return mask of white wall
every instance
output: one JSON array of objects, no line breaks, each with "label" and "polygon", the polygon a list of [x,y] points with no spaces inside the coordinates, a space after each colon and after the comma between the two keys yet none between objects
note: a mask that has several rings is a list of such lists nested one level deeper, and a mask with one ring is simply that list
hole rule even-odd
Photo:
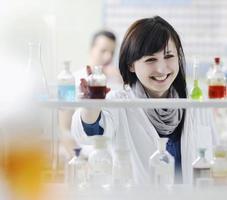
[{"label": "white wall", "polygon": [[102,0],[19,0],[0,0],[0,65],[1,73],[0,78],[10,72],[14,72],[25,68],[27,64],[28,54],[27,43],[30,41],[41,41],[43,49],[43,59],[48,79],[51,83],[55,79],[56,75],[62,67],[61,64],[63,60],[69,59],[73,61],[73,70],[75,70],[81,66],[85,65],[87,61],[87,56],[90,39],[94,31],[98,30],[102,25]]},{"label": "white wall", "polygon": [[62,0],[58,0],[58,3],[54,6],[56,6],[57,20],[56,28],[57,50],[57,64],[58,64],[57,68],[58,70],[63,67],[60,65],[63,60],[68,59],[73,61],[73,69],[75,70],[87,64],[88,56],[88,50],[92,34],[102,26],[102,0],[66,0],[68,1]]},{"label": "white wall", "polygon": [[160,1],[152,0],[106,0],[105,7],[105,12],[104,23],[106,26],[115,30],[119,40],[121,40],[127,29],[132,22],[141,18],[150,17],[155,15],[159,15],[171,23],[179,34],[181,38],[186,58],[189,64],[187,69],[188,75],[192,75],[192,67],[191,63],[195,55],[200,60],[200,73],[203,78],[210,65],[213,61],[213,57],[220,56],[226,65],[227,61],[227,7],[227,0],[168,0],[158,0]]}]

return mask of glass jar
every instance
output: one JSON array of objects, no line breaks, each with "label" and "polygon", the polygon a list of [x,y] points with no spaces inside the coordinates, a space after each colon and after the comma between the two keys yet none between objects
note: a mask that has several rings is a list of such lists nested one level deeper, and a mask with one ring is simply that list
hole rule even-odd
[{"label": "glass jar", "polygon": [[166,144],[168,140],[167,138],[159,138],[158,141],[158,148],[156,152],[149,158],[149,171],[151,184],[157,186],[162,186],[173,185],[174,183],[174,159],[166,150]]},{"label": "glass jar", "polygon": [[226,151],[226,147],[220,145],[216,147],[215,146],[214,153],[214,157],[211,163],[211,174],[214,181],[214,184],[218,186],[219,185],[227,185],[227,166]]},{"label": "glass jar", "polygon": [[133,183],[133,175],[131,159],[129,150],[116,150],[114,151],[113,168],[113,185],[119,187],[130,187]]},{"label": "glass jar", "polygon": [[67,182],[68,186],[73,188],[78,189],[86,186],[87,178],[87,162],[83,156],[81,154],[81,148],[76,148],[75,150],[74,148],[75,156],[68,162],[66,170],[66,176],[65,181]]},{"label": "glass jar", "polygon": [[103,187],[105,188],[110,186],[112,181],[112,157],[110,153],[108,152],[107,147],[107,137],[103,136],[93,136],[94,145],[94,149],[90,154],[88,159],[89,167],[89,184],[93,187]]},{"label": "glass jar", "polygon": [[196,185],[197,185],[200,180],[203,179],[207,178],[207,179],[211,178],[211,163],[206,159],[205,154],[206,149],[204,148],[199,148],[198,152],[199,154],[195,161],[192,163],[193,171],[193,184]]},{"label": "glass jar", "polygon": [[60,72],[58,76],[57,75],[58,89],[58,97],[60,100],[71,101],[75,100],[75,79],[73,75],[70,70],[70,61],[65,61],[64,64],[64,70]]},{"label": "glass jar", "polygon": [[102,71],[102,67],[100,66],[95,66],[91,75],[89,75],[88,79],[89,97],[89,98],[94,99],[104,99],[106,95],[106,82],[107,82],[105,74]]}]

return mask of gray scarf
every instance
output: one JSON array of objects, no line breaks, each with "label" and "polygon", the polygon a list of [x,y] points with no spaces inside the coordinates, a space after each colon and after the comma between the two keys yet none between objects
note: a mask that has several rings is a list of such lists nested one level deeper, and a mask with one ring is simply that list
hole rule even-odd
[{"label": "gray scarf", "polygon": [[[157,132],[162,135],[168,135],[174,132],[181,120],[183,115],[183,109],[166,109],[160,108],[162,109],[145,108],[144,110],[147,116],[150,121],[154,126]],[[137,98],[149,98],[146,93],[143,86],[142,85],[138,80],[135,85],[133,85],[132,89]],[[179,98],[179,96],[177,92],[174,87],[169,88],[169,93],[167,98]]]}]

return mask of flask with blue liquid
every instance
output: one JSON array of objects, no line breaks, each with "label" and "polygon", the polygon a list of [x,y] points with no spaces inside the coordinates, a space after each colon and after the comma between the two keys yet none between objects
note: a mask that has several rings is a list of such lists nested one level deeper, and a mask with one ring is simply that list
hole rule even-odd
[{"label": "flask with blue liquid", "polygon": [[58,82],[58,96],[59,100],[70,101],[76,100],[75,99],[75,79],[73,75],[70,70],[70,66],[71,62],[69,61],[65,61],[64,64],[64,70],[60,72],[57,78]]}]

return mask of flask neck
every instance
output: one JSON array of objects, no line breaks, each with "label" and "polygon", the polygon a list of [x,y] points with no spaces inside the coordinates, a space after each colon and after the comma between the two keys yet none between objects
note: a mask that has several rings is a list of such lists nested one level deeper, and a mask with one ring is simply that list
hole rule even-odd
[{"label": "flask neck", "polygon": [[160,138],[158,141],[158,150],[161,154],[162,153],[166,151],[166,144],[168,140],[167,138]]},{"label": "flask neck", "polygon": [[194,87],[198,87],[199,86],[199,82],[196,78],[194,81]]},{"label": "flask neck", "polygon": [[67,73],[71,73],[70,69],[71,63],[71,61],[64,61],[64,69]]},{"label": "flask neck", "polygon": [[198,61],[195,57],[194,59],[193,64],[193,76],[194,80],[197,80],[198,78]]},{"label": "flask neck", "polygon": [[221,70],[221,61],[219,57],[215,57],[214,60],[214,70]]},{"label": "flask neck", "polygon": [[79,157],[81,152],[81,148],[75,148],[74,151],[76,157]]},{"label": "flask neck", "polygon": [[204,148],[200,148],[198,152],[199,153],[199,157],[203,159],[205,159],[205,155],[206,149]]},{"label": "flask neck", "polygon": [[94,74],[102,74],[102,67],[100,66],[94,66]]}]

